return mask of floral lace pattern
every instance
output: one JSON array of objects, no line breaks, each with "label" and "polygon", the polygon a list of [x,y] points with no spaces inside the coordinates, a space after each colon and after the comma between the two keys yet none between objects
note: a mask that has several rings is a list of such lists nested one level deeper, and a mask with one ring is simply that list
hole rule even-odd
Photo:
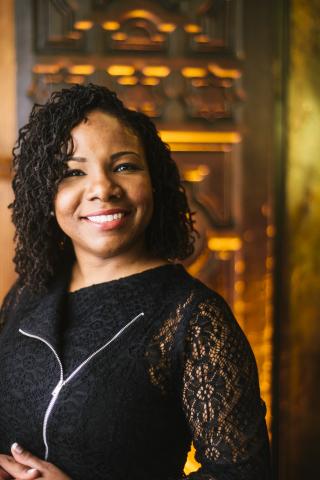
[{"label": "floral lace pattern", "polygon": [[[112,346],[94,361],[62,394],[50,420],[49,441],[52,461],[75,480],[88,480],[93,470],[95,480],[223,480],[267,480],[271,479],[268,441],[265,420],[265,406],[260,396],[256,363],[248,342],[224,300],[192,277],[180,265],[168,265],[115,281],[91,286],[69,295],[67,307],[59,307],[66,295],[63,284],[41,301],[35,311],[23,297],[17,304],[23,314],[8,315],[14,305],[15,289],[11,290],[3,305],[1,319],[6,321],[0,340],[0,387],[5,393],[0,398],[0,451],[5,454],[14,431],[21,431],[21,443],[40,456],[42,452],[41,422],[34,421],[44,413],[57,373],[55,360],[44,345],[17,334],[21,322],[55,342],[67,373],[71,373],[78,364],[142,310],[145,315]],[[186,477],[182,472],[191,440],[196,448],[196,458],[202,468]],[[21,398],[25,398],[28,405],[28,416],[21,407]],[[28,308],[22,309],[24,301]]]},{"label": "floral lace pattern", "polygon": [[198,471],[184,478],[195,480],[261,480],[270,478],[269,461],[266,427],[264,419],[266,411],[264,402],[260,398],[257,370],[255,360],[248,342],[234,318],[229,308],[221,298],[210,296],[199,303],[196,308],[192,305],[194,292],[184,304],[178,307],[175,316],[166,320],[154,340],[154,344],[161,349],[162,361],[157,363],[158,371],[150,370],[152,382],[164,392],[165,378],[163,373],[169,370],[168,358],[173,347],[172,338],[179,336],[186,309],[193,308],[192,317],[183,340],[181,396],[183,409],[191,431],[196,451],[196,459],[203,466]]}]

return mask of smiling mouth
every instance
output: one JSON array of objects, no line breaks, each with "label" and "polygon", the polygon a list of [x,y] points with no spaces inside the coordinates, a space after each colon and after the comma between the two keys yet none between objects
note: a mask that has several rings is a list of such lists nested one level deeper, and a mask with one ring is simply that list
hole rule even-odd
[{"label": "smiling mouth", "polygon": [[94,223],[104,223],[122,219],[128,213],[123,212],[119,212],[119,213],[104,215],[97,215],[85,217],[88,220]]}]

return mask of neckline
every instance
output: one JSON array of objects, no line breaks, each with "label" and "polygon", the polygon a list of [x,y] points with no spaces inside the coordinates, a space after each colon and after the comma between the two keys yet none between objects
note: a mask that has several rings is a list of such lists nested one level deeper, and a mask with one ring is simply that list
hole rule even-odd
[{"label": "neckline", "polygon": [[68,299],[72,299],[78,296],[78,295],[86,293],[90,291],[102,288],[110,287],[119,286],[128,282],[132,282],[144,280],[144,281],[149,277],[151,277],[158,273],[162,274],[167,272],[167,270],[185,270],[183,265],[179,263],[171,263],[149,268],[140,272],[135,273],[116,279],[111,280],[103,282],[95,283],[88,286],[82,287],[76,290],[66,292]]}]

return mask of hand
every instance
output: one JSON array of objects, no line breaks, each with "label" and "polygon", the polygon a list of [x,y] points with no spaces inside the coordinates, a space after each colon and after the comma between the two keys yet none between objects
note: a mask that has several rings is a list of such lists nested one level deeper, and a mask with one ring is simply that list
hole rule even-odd
[{"label": "hand", "polygon": [[23,465],[18,462],[11,456],[0,454],[0,480],[25,479],[32,480],[40,477],[40,472],[31,469],[25,465]]},{"label": "hand", "polygon": [[[31,480],[35,479],[54,480],[73,480],[66,475],[59,469],[50,463],[42,460],[25,450],[19,445],[15,443],[11,448],[12,456],[0,455],[0,466],[9,476],[4,476],[3,479],[5,480],[13,478],[17,480]],[[0,475],[0,480],[2,479]],[[1,475],[1,469],[0,474]]]},{"label": "hand", "polygon": [[10,480],[12,478],[11,475],[2,468],[0,466],[0,480]]}]

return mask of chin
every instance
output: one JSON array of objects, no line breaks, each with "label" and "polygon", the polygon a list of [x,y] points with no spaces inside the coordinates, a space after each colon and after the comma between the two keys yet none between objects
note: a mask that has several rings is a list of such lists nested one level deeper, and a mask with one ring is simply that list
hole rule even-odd
[{"label": "chin", "polygon": [[106,259],[128,254],[135,249],[133,244],[128,245],[126,244],[121,245],[117,244],[118,245],[107,245],[109,246],[103,245],[95,245],[85,249],[86,252],[90,253],[91,256],[95,256],[99,258]]}]

